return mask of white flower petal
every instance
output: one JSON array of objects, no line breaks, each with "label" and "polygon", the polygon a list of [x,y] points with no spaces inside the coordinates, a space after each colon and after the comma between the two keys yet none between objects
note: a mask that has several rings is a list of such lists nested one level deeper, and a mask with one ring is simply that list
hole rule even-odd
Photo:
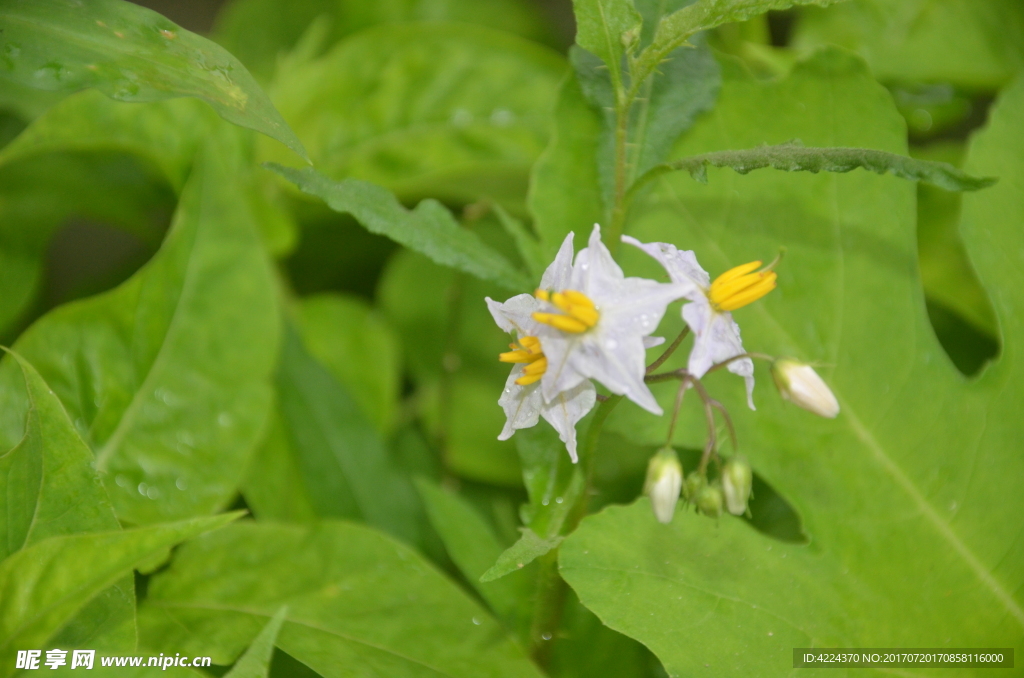
[{"label": "white flower petal", "polygon": [[563,241],[553,261],[547,268],[541,278],[540,288],[546,290],[560,290],[567,289],[570,283],[574,250],[573,242],[574,238],[574,233],[570,231]]},{"label": "white flower petal", "polygon": [[541,415],[558,433],[560,438],[565,445],[573,463],[578,462],[577,449],[577,439],[575,426],[594,406],[596,402],[596,390],[591,382],[586,381],[575,388],[558,394],[551,402],[544,405],[541,410]]},{"label": "white flower petal", "polygon": [[695,301],[695,294],[701,294],[711,285],[710,276],[699,264],[693,251],[685,250],[679,250],[673,245],[665,243],[643,243],[629,236],[622,236],[622,241],[639,248],[656,260],[666,269],[672,281],[686,286],[686,290],[683,296]]},{"label": "white flower petal", "polygon": [[497,439],[506,440],[511,437],[516,430],[533,427],[538,423],[543,403],[539,382],[524,386],[514,383],[522,375],[525,365],[517,363],[512,369],[498,403],[504,410],[507,420],[503,429]]},{"label": "white flower petal", "polygon": [[665,343],[666,339],[663,337],[648,336],[643,338],[643,342],[645,349],[648,349],[659,346]]},{"label": "white flower petal", "polygon": [[578,350],[582,335],[568,334],[542,324],[538,329],[537,335],[548,363],[547,368],[541,380],[544,400],[549,402],[559,393],[576,387],[588,378],[587,374],[579,372],[578,366],[572,359]]},{"label": "white flower petal", "polygon": [[626,396],[638,405],[656,415],[662,415],[663,411],[644,381],[646,366],[646,354],[642,338],[627,330],[619,333],[605,330],[598,334],[587,334],[569,360],[577,371],[597,380],[613,393]]},{"label": "white flower petal", "polygon": [[534,336],[537,323],[532,317],[532,313],[540,308],[540,302],[533,296],[529,294],[519,294],[502,303],[485,297],[488,308],[497,325],[505,332],[516,331],[520,338],[524,336]]},{"label": "white flower petal", "polygon": [[[728,312],[717,313],[706,298],[683,305],[682,313],[683,317],[695,335],[694,344],[690,354],[687,370],[697,378],[703,377],[711,366],[742,354],[746,352],[742,344],[739,327]],[[745,358],[731,362],[726,368],[731,372],[743,377],[746,383],[748,405],[751,409],[755,409],[752,398],[754,383],[754,367],[751,359]]]},{"label": "white flower petal", "polygon": [[598,299],[616,295],[625,278],[623,271],[613,259],[610,252],[600,239],[600,226],[595,224],[587,246],[579,252],[574,263],[570,288],[582,292],[598,303]]}]

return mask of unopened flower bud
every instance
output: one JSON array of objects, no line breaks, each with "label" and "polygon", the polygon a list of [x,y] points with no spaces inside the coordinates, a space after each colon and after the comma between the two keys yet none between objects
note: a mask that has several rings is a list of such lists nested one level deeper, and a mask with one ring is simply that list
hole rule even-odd
[{"label": "unopened flower bud", "polygon": [[810,365],[791,359],[778,359],[772,364],[771,371],[777,387],[783,398],[806,410],[823,417],[834,418],[839,413],[840,407],[833,393]]},{"label": "unopened flower bud", "polygon": [[666,524],[671,522],[680,494],[682,483],[682,468],[675,450],[670,447],[663,447],[650,460],[645,485],[645,494],[650,497],[654,513],[658,521]]},{"label": "unopened flower bud", "polygon": [[698,494],[705,484],[705,478],[697,471],[692,471],[686,478],[683,488],[684,497],[689,501],[695,501]]},{"label": "unopened flower bud", "polygon": [[730,513],[737,516],[745,513],[747,509],[747,503],[751,494],[752,480],[752,470],[749,464],[744,459],[733,459],[728,460],[722,469],[722,483],[726,506]]},{"label": "unopened flower bud", "polygon": [[698,509],[701,513],[710,517],[717,518],[721,516],[723,508],[723,494],[720,488],[714,485],[705,485],[697,494],[695,502]]}]

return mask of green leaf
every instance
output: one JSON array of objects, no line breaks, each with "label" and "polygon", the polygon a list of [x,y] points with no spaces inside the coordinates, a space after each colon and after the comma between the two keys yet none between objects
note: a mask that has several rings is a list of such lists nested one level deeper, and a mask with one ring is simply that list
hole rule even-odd
[{"label": "green leaf", "polygon": [[[334,180],[354,178],[384,186],[408,203],[428,196],[450,203],[471,203],[485,196],[514,208],[521,205],[529,169],[546,144],[548,117],[566,63],[557,53],[511,35],[469,25],[424,23],[401,25],[381,25],[345,39],[323,57],[284,69],[271,92],[285,117],[307,143],[318,170]],[[281,149],[265,146],[261,159],[289,163]]]},{"label": "green leaf", "polygon": [[318,517],[344,517],[360,519],[415,544],[420,536],[416,495],[411,482],[393,467],[381,438],[348,393],[325,368],[310,356],[294,331],[290,330],[287,334],[280,362],[277,380],[281,416],[302,482],[312,507]]},{"label": "green leaf", "polygon": [[441,537],[447,552],[463,575],[497,615],[513,628],[525,632],[524,623],[528,623],[530,609],[524,609],[524,604],[529,598],[532,581],[524,578],[503,579],[499,582],[485,583],[480,576],[489,570],[505,549],[491,527],[469,502],[424,479],[419,479],[416,484],[425,505],[432,525]]},{"label": "green leaf", "polygon": [[287,613],[287,606],[282,606],[267,623],[229,672],[225,674],[226,678],[267,678],[276,640]]},{"label": "green leaf", "polygon": [[[0,535],[0,561],[20,550],[49,537],[121,529],[109,500],[93,467],[93,453],[78,434],[59,401],[34,368],[16,354],[12,354],[23,376],[29,403],[24,436],[17,446],[0,456]],[[93,600],[64,630],[60,638],[64,644],[78,646],[87,642],[99,649],[110,651],[131,651],[136,645],[134,580],[130,577],[117,582]]]},{"label": "green leaf", "polygon": [[658,24],[652,43],[638,56],[632,72],[634,79],[641,80],[653,73],[663,59],[676,49],[685,44],[694,34],[728,23],[742,22],[772,10],[782,10],[797,6],[810,5],[827,6],[844,0],[698,0],[692,4],[663,17]]},{"label": "green leaf", "polygon": [[257,519],[287,522],[307,522],[317,519],[317,511],[303,477],[302,466],[278,406],[271,411],[264,440],[254,453],[246,476],[240,488],[247,504]]},{"label": "green leaf", "polygon": [[285,5],[276,0],[236,0],[228,3],[217,18],[215,36],[220,43],[236,56],[258,77],[269,78],[273,75],[281,54],[292,50],[314,20],[323,17],[329,21],[329,30],[324,37],[325,46],[329,47],[343,37],[378,24],[392,24],[419,21],[447,21],[479,25],[513,33],[532,40],[550,44],[555,42],[551,29],[538,10],[515,0],[490,0],[485,4],[472,0],[383,0],[371,3],[330,0],[291,0]]},{"label": "green leaf", "polygon": [[308,161],[304,148],[253,78],[237,59],[214,43],[182,28],[155,12],[123,0],[94,0],[70,5],[64,0],[7,0],[0,9],[4,32],[0,42],[0,78],[45,90],[71,92],[92,87],[119,101],[142,102],[187,96],[205,100],[224,120],[271,136]]},{"label": "green leaf", "polygon": [[[246,462],[260,434],[270,401],[269,380],[277,350],[278,320],[270,268],[244,198],[222,156],[231,155],[211,148],[199,163],[183,193],[174,225],[158,255],[127,282],[109,293],[56,309],[25,332],[15,346],[39,371],[60,398],[83,438],[96,452],[96,464],[120,520],[137,524],[207,513],[225,505],[234,495]],[[26,406],[21,390],[10,385],[20,379],[11,360],[0,371],[0,440],[11,444],[22,436]]]},{"label": "green leaf", "polygon": [[[1016,272],[1024,237],[1020,227],[1024,154],[1018,119],[1024,114],[1024,85],[1019,83],[994,107],[989,126],[974,139],[965,171],[1001,177],[994,188],[964,195],[963,234],[967,249],[997,312],[1003,352],[976,380],[968,381],[948,362],[929,325],[917,272],[913,186],[867,173],[824,175],[765,173],[740,176],[719,170],[707,186],[667,175],[637,215],[631,230],[640,240],[673,242],[692,249],[712,273],[786,245],[777,292],[736,314],[747,349],[793,356],[831,366],[819,369],[843,407],[836,420],[820,419],[780,401],[763,384],[755,393],[758,412],[744,411],[742,385],[732,374],[706,380],[706,387],[732,411],[741,448],[757,472],[796,508],[811,542],[804,545],[771,540],[738,520],[713,521],[684,512],[666,527],[653,519],[646,499],[589,517],[560,547],[561,572],[580,597],[606,624],[643,642],[659,656],[670,674],[740,676],[789,672],[793,647],[916,647],[941,645],[1022,647],[1024,624],[1024,542],[1014,516],[1024,510],[1021,405],[1024,400],[1021,347],[1024,301]],[[867,146],[898,154],[906,151],[906,129],[889,96],[858,61],[833,50],[797,67],[785,81],[763,83],[742,76],[725,84],[719,108],[694,128],[676,153],[689,157],[730,142],[747,147],[798,134],[817,146]],[[665,422],[643,428],[638,417],[622,434],[664,441]],[[700,425],[681,423],[676,442],[699,445],[706,439]],[[679,642],[700,632],[700,643]]]},{"label": "green leaf", "polygon": [[702,183],[707,183],[707,166],[728,167],[741,174],[767,167],[785,171],[832,172],[844,173],[861,168],[880,174],[891,174],[908,180],[925,182],[952,191],[975,191],[992,185],[998,180],[990,177],[979,178],[971,176],[947,163],[914,159],[906,156],[873,149],[844,147],[818,148],[805,147],[798,141],[743,150],[716,151],[671,161],[655,167],[637,182],[633,190],[661,174],[678,170],[686,170],[692,178]]},{"label": "green leaf", "polygon": [[409,548],[372,529],[342,522],[326,522],[308,527],[248,523],[239,525],[182,546],[170,568],[154,577],[139,614],[142,633],[164,651],[213,656],[215,663],[227,663],[240,653],[266,620],[284,604],[289,609],[276,646],[322,675],[334,675],[340,667],[359,667],[369,674],[399,678],[430,675],[511,677],[540,675],[485,610]]},{"label": "green leaf", "polygon": [[545,257],[539,240],[523,223],[511,215],[499,205],[495,204],[492,207],[500,223],[505,231],[514,241],[519,255],[526,264],[532,279],[540,280],[548,263]]},{"label": "green leaf", "polygon": [[385,435],[392,429],[397,412],[401,383],[401,360],[399,340],[394,331],[383,317],[365,302],[356,297],[337,294],[323,294],[302,299],[298,308],[300,319],[298,328],[309,353],[321,363],[349,393],[365,417],[373,423],[379,434]]},{"label": "green leaf", "polygon": [[621,87],[623,79],[621,72],[623,58],[626,53],[627,44],[631,45],[638,41],[642,18],[635,8],[632,0],[573,0],[577,28],[576,43],[599,58],[607,67],[610,74],[613,93]]},{"label": "green leaf", "polygon": [[590,105],[584,95],[577,75],[571,72],[563,82],[554,113],[554,124],[549,144],[534,166],[530,181],[528,204],[545,258],[545,265],[551,261],[568,232],[578,229],[583,233],[592,224],[602,221],[605,211],[597,162],[601,142],[602,118]]},{"label": "green leaf", "polygon": [[483,583],[492,582],[523,567],[554,549],[561,543],[565,537],[557,536],[546,539],[541,538],[529,528],[523,527],[521,531],[522,535],[517,542],[500,554],[496,562],[485,572],[480,576],[479,581]]},{"label": "green leaf", "polygon": [[370,183],[352,179],[334,181],[310,168],[299,170],[269,163],[267,167],[298,186],[301,190],[324,200],[333,210],[352,214],[369,231],[389,238],[408,248],[426,255],[435,262],[499,284],[511,290],[518,291],[530,288],[530,281],[503,256],[482,242],[477,235],[459,226],[448,210],[435,200],[424,200],[413,210],[406,210],[388,190]]},{"label": "green leaf", "polygon": [[884,82],[936,82],[949,83],[972,90],[983,89],[993,91],[1008,83],[1024,65],[1024,6],[1013,0],[855,0],[841,6],[822,10],[810,8],[802,13],[795,25],[792,44],[799,51],[809,51],[825,44],[839,45],[855,51],[865,59],[878,79]]},{"label": "green leaf", "polygon": [[178,99],[125,106],[111,100],[95,91],[85,91],[68,97],[32,122],[22,134],[0,152],[0,166],[8,166],[31,157],[51,153],[103,153],[131,155],[156,168],[168,184],[178,193],[182,189],[204,137],[216,131],[221,124],[204,105],[194,99]]},{"label": "green leaf", "polygon": [[0,564],[0,674],[6,676],[14,673],[16,650],[41,646],[93,597],[116,582],[136,565],[150,555],[189,538],[224,525],[238,517],[239,512],[130,530],[49,537],[9,557]]}]

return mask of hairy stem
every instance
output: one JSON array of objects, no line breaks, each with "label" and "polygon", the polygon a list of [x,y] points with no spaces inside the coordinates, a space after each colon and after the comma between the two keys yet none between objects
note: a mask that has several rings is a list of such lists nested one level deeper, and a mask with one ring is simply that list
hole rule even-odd
[{"label": "hairy stem", "polygon": [[605,243],[613,255],[617,252],[623,230],[625,225],[628,163],[627,152],[628,120],[634,97],[627,98],[623,92],[619,94],[616,109],[616,122],[614,150],[614,189],[613,202],[607,236]]},{"label": "hairy stem", "polygon": [[[563,613],[567,590],[567,585],[557,572],[558,548],[538,559],[540,568],[536,601],[530,634],[531,656],[542,669],[547,667]],[[621,400],[623,396],[611,396],[600,403],[595,411],[580,448],[580,458],[585,477],[585,486],[563,525],[563,535],[573,532],[586,514],[593,487],[594,459],[600,434],[607,417]]]}]

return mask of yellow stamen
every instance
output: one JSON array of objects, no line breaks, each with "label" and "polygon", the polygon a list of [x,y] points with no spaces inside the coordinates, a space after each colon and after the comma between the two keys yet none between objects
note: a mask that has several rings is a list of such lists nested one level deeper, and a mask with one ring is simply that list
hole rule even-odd
[{"label": "yellow stamen", "polygon": [[709,297],[713,305],[720,311],[731,311],[742,307],[764,296],[776,287],[777,274],[769,269],[777,262],[773,262],[770,266],[759,271],[754,271],[761,265],[761,261],[754,261],[731,269],[720,276],[713,282],[709,291]]},{"label": "yellow stamen", "polygon": [[499,354],[499,361],[509,363],[527,363],[522,375],[515,383],[524,386],[534,383],[541,379],[547,368],[547,361],[538,338],[531,336],[522,337],[515,343],[510,344],[512,351]]},{"label": "yellow stamen", "polygon": [[523,386],[532,384],[538,381],[542,378],[543,374],[537,374],[535,375],[526,375],[517,379],[515,383]]},{"label": "yellow stamen", "polygon": [[575,334],[579,334],[584,332],[589,329],[588,325],[577,319],[569,316],[551,313],[546,313],[536,312],[531,315],[535,321],[557,328],[556,329]]},{"label": "yellow stamen", "polygon": [[584,294],[575,290],[565,290],[561,292],[550,293],[544,290],[538,290],[534,293],[537,298],[550,303],[567,315],[563,315],[555,313],[534,313],[533,318],[539,322],[546,324],[566,332],[577,334],[594,327],[600,318],[600,314],[592,300]]},{"label": "yellow stamen", "polygon": [[523,371],[525,375],[533,376],[534,375],[543,375],[545,372],[548,364],[546,357],[541,356],[539,359],[526,366]]}]

